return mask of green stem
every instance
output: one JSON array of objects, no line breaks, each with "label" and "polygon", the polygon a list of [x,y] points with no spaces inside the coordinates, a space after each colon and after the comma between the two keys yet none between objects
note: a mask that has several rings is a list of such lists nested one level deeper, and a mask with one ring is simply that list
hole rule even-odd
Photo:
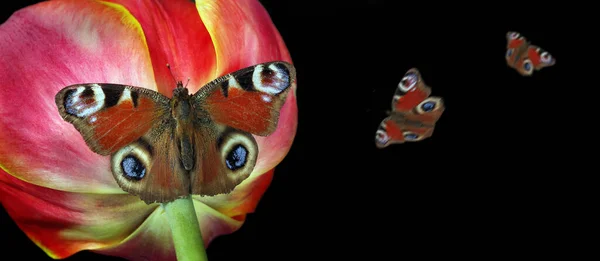
[{"label": "green stem", "polygon": [[167,214],[169,224],[171,229],[173,241],[178,261],[208,261],[198,221],[191,196],[180,198],[168,203],[164,203],[163,206]]}]

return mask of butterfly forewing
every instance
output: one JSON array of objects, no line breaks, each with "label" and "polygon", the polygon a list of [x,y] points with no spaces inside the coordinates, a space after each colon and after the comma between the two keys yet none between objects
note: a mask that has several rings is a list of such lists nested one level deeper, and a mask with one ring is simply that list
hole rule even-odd
[{"label": "butterfly forewing", "polygon": [[59,111],[63,119],[73,124],[81,134],[92,151],[102,155],[109,155],[121,148],[136,140],[147,132],[156,124],[169,117],[169,99],[161,94],[147,89],[125,85],[113,84],[93,83],[72,85],[64,88],[54,97]]},{"label": "butterfly forewing", "polygon": [[276,129],[280,111],[288,92],[295,84],[296,74],[295,69],[291,64],[284,62],[274,62],[255,65],[223,76],[209,83],[203,87],[193,96],[199,115],[206,114],[215,122],[219,123],[260,136],[267,136]]}]

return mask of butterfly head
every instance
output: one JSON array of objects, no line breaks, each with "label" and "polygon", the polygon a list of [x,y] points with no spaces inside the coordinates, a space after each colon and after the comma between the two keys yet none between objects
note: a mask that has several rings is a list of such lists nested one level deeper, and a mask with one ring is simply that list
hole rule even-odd
[{"label": "butterfly head", "polygon": [[171,112],[174,119],[182,120],[186,121],[191,119],[192,107],[191,95],[189,93],[187,88],[183,85],[181,81],[177,81],[177,87],[173,91],[173,95],[170,101]]},{"label": "butterfly head", "polygon": [[187,88],[184,86],[183,85],[181,81],[179,81],[177,82],[177,86],[174,90],[173,88],[173,98],[177,97],[181,99],[186,97],[190,96]]},{"label": "butterfly head", "polygon": [[175,90],[180,89],[185,89],[189,83],[190,79],[189,76],[187,82],[185,86],[183,85],[182,81],[177,81],[171,69],[170,64],[167,63],[166,65],[173,79],[176,83],[176,87],[174,91],[174,98],[175,96]]}]

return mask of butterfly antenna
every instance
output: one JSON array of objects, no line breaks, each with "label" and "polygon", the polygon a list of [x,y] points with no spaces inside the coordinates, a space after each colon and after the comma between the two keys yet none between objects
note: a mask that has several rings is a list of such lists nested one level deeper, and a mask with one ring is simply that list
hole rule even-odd
[{"label": "butterfly antenna", "polygon": [[178,82],[174,76],[174,74],[173,74],[169,63],[166,64],[166,65],[169,70],[170,73],[173,79],[177,84]]},{"label": "butterfly antenna", "polygon": [[186,84],[184,87],[185,88],[187,88],[187,84],[188,85],[190,81],[190,77],[188,77]]}]

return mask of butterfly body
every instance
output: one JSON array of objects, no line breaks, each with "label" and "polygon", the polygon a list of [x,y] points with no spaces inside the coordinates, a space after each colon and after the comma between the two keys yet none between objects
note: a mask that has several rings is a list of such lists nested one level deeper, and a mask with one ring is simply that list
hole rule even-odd
[{"label": "butterfly body", "polygon": [[100,83],[78,84],[65,87],[55,97],[60,114],[80,132],[89,148],[96,153],[111,156],[111,172],[122,189],[138,196],[147,203],[168,201],[191,194],[210,196],[229,192],[249,176],[255,166],[259,148],[252,134],[266,136],[276,129],[280,109],[290,88],[295,84],[295,70],[292,65],[284,62],[270,62],[256,65],[222,76],[204,86],[194,94],[189,94],[187,89],[178,81],[171,98],[148,89],[125,85]]},{"label": "butterfly body", "polygon": [[539,47],[531,44],[522,36],[517,32],[508,32],[506,36],[507,38],[507,50],[505,55],[506,61],[508,66],[514,69],[523,76],[531,76],[535,70],[540,71],[542,68],[554,65],[556,61],[551,54]]},{"label": "butterfly body", "polygon": [[392,110],[389,114],[380,124],[376,132],[375,143],[378,148],[383,148],[393,144],[398,144],[408,142],[420,141],[431,136],[435,127],[435,124],[445,109],[442,98],[433,96],[429,97],[431,93],[431,89],[424,83],[419,72],[415,67],[407,71],[394,94],[392,104]]}]

